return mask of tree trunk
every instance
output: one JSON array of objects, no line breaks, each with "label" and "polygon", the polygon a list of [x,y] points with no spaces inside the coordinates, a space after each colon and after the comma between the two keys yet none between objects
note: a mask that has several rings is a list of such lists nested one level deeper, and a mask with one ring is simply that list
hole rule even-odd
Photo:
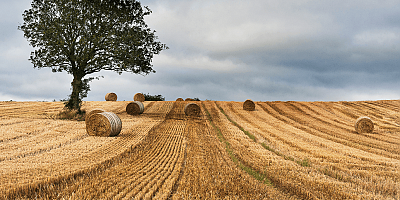
[{"label": "tree trunk", "polygon": [[81,101],[79,97],[80,90],[82,83],[82,82],[81,78],[74,76],[74,78],[72,82],[71,81],[72,89],[71,99],[73,102],[73,109],[80,110],[80,101]]},{"label": "tree trunk", "polygon": [[76,74],[73,74],[74,77],[72,82],[71,83],[72,88],[72,92],[69,99],[67,104],[66,105],[67,108],[73,110],[71,109],[76,110],[79,112],[81,112],[80,105],[81,107],[81,100],[82,102],[80,95],[82,91],[83,87],[82,77],[83,79],[83,77]]}]

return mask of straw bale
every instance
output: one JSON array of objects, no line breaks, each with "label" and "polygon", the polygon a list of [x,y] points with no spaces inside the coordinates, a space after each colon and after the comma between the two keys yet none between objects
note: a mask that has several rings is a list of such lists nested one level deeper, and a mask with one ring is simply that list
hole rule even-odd
[{"label": "straw bale", "polygon": [[105,100],[108,101],[116,101],[117,99],[117,95],[114,93],[107,93],[105,97]]},{"label": "straw bale", "polygon": [[185,101],[194,101],[194,99],[190,98],[186,98]]},{"label": "straw bale", "polygon": [[188,116],[192,117],[196,117],[200,116],[201,110],[200,106],[198,104],[194,103],[190,103],[186,104],[186,105],[184,109],[185,114]]},{"label": "straw bale", "polygon": [[134,96],[134,101],[144,102],[145,100],[145,96],[141,93],[136,93]]},{"label": "straw bale", "polygon": [[255,109],[255,104],[252,100],[248,99],[243,103],[243,109],[249,111],[254,111]]},{"label": "straw bale", "polygon": [[374,129],[374,125],[372,121],[369,117],[363,116],[358,118],[355,124],[355,128],[356,132],[361,133],[372,133]]},{"label": "straw bale", "polygon": [[183,98],[177,98],[176,101],[184,101]]},{"label": "straw bale", "polygon": [[85,117],[85,121],[87,122],[90,116],[94,114],[99,113],[105,112],[105,110],[97,108],[95,109],[93,109],[88,112],[86,112]]},{"label": "straw bale", "polygon": [[144,111],[144,106],[142,102],[138,101],[132,101],[134,102],[130,102],[126,107],[126,112],[131,115],[138,115],[143,113]]},{"label": "straw bale", "polygon": [[88,134],[92,136],[105,136],[103,137],[117,136],[120,132],[122,127],[122,123],[119,117],[115,114],[111,112],[104,112],[100,113],[96,113],[90,116],[86,124],[86,129]]}]

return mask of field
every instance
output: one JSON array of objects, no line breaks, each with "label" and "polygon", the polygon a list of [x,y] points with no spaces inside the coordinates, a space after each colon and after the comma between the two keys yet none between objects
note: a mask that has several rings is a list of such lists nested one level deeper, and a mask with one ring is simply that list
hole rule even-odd
[{"label": "field", "polygon": [[[185,102],[162,101],[158,102],[144,102],[145,109],[143,114],[135,116],[128,115],[124,110],[128,102],[118,101],[84,102],[83,109],[101,108],[117,114],[122,119],[122,131],[117,137],[96,137],[87,135],[84,121],[61,120],[53,117],[63,109],[63,102],[0,102],[0,199],[400,199],[400,101],[394,100],[376,101],[336,102],[257,102],[255,111],[243,111],[242,102],[208,101],[197,102],[202,110],[201,116],[196,118],[185,117],[184,110]],[[375,128],[372,134],[355,133],[354,124],[359,116],[368,116],[373,120]]]}]

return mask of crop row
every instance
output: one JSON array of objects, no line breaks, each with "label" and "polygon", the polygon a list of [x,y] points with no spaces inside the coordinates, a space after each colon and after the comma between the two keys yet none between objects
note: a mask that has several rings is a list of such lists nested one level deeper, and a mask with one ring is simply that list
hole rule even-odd
[{"label": "crop row", "polygon": [[[36,104],[0,103],[0,108],[6,111],[0,117],[2,122],[0,141],[0,185],[1,197],[14,198],[75,199],[185,199],[205,198],[214,199],[327,199],[400,199],[400,126],[400,101],[324,102],[256,102],[255,111],[244,111],[242,102],[223,102],[205,101],[197,103],[201,108],[201,115],[196,118],[185,117],[184,109],[187,102],[145,102],[145,112],[137,116],[128,115],[125,111],[126,102],[85,102],[83,108],[88,110],[98,108],[117,113],[124,126],[119,136],[110,138],[86,136],[84,122],[65,121],[45,118],[58,110],[59,105],[44,104],[42,111]],[[373,121],[376,129],[370,134],[360,134],[354,131],[355,120],[361,116],[369,116]]]},{"label": "crop row", "polygon": [[[109,138],[101,137],[89,137],[86,133],[84,122],[73,122],[61,120],[45,119],[38,120],[34,123],[25,127],[21,132],[24,136],[10,140],[4,140],[0,145],[9,153],[3,154],[3,159],[0,163],[0,168],[2,172],[0,176],[0,189],[4,194],[9,193],[27,193],[35,188],[50,184],[57,183],[68,177],[88,171],[100,164],[108,161],[128,150],[141,142],[154,125],[159,124],[162,120],[162,115],[164,115],[172,108],[172,103],[162,103],[156,104],[152,103],[151,107],[147,106],[148,115],[152,115],[151,111],[156,111],[155,115],[161,115],[161,117],[135,116],[123,117],[122,120],[125,126],[118,137]],[[103,104],[102,108],[115,110],[115,107],[108,107]],[[2,127],[5,131],[8,127]]]},{"label": "crop row", "polygon": [[[314,106],[318,103],[294,102],[257,102],[256,111],[251,112],[243,111],[240,104],[235,102],[216,102],[227,114],[234,121],[257,138],[257,143],[286,160],[306,166],[299,169],[296,165],[285,165],[286,171],[278,168],[284,164],[274,163],[276,159],[269,159],[268,168],[275,168],[270,174],[266,173],[274,183],[274,174],[282,174],[276,178],[276,184],[288,178],[293,182],[299,181],[301,187],[296,191],[307,190],[306,195],[309,191],[315,197],[330,196],[340,198],[370,197],[377,198],[397,198],[399,189],[398,135],[387,132],[386,130],[396,130],[396,126],[388,126],[389,122],[383,121],[383,117],[374,119],[378,129],[373,134],[367,135],[356,134],[353,128],[355,119],[360,115],[367,115],[371,107],[365,108],[357,103],[358,109],[354,111],[351,106],[339,107],[341,103],[332,103],[330,110]],[[261,162],[251,162],[262,153],[245,154],[250,149],[245,146],[243,150],[238,149],[242,154],[241,159],[249,161],[249,165],[259,168]],[[384,115],[391,112],[388,108],[374,107],[376,115]],[[353,118],[344,112],[354,113]],[[286,173],[295,170],[296,174]],[[247,145],[253,149],[255,145]],[[301,195],[298,191],[293,194]],[[324,101],[323,105],[330,104]]]}]

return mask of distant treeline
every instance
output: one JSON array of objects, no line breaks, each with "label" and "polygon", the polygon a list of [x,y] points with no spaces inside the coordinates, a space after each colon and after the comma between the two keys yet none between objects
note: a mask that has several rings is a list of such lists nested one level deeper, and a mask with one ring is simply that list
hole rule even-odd
[{"label": "distant treeline", "polygon": [[165,97],[164,97],[161,95],[157,95],[143,94],[145,97],[145,101],[165,101]]}]

